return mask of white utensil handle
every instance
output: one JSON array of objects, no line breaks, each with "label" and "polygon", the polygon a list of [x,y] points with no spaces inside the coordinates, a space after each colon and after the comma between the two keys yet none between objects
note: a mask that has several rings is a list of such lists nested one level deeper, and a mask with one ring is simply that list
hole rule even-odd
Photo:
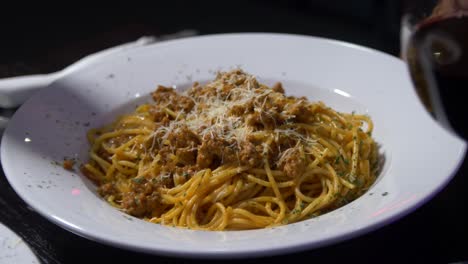
[{"label": "white utensil handle", "polygon": [[41,88],[45,87],[55,80],[57,74],[46,74],[44,75],[33,75],[17,77],[8,78],[0,80],[0,107],[5,108],[13,108],[18,106],[23,103],[37,90]]},{"label": "white utensil handle", "polygon": [[147,45],[156,41],[156,38],[152,37],[147,37],[145,36],[134,42],[122,44],[87,56],[73,64],[58,72],[50,74],[22,76],[0,79],[0,108],[14,108],[25,102],[33,93],[39,89],[47,86],[60,77],[87,66],[101,59],[106,56],[140,46]]}]

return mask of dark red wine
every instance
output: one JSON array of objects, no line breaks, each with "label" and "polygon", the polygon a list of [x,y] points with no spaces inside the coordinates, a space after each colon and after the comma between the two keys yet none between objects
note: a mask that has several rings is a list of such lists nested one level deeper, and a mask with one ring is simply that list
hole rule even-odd
[{"label": "dark red wine", "polygon": [[467,124],[468,120],[467,114],[468,102],[468,96],[465,96],[465,92],[468,91],[468,17],[453,17],[442,19],[433,19],[422,23],[412,37],[409,42],[407,57],[411,75],[418,94],[420,98],[426,107],[433,115],[435,119],[445,127],[467,140],[468,136]]}]

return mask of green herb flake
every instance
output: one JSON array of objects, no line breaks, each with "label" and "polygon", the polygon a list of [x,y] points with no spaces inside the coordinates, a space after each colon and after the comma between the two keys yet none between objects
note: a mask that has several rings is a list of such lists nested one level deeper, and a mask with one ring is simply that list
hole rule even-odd
[{"label": "green herb flake", "polygon": [[335,159],[334,163],[337,164],[338,164],[339,161],[341,156],[337,156]]},{"label": "green herb flake", "polygon": [[362,187],[364,185],[364,181],[362,180],[363,179],[357,178],[354,183],[355,184],[359,187]]},{"label": "green herb flake", "polygon": [[302,201],[301,200],[300,207],[302,211],[306,206],[306,203]]},{"label": "green herb flake", "polygon": [[187,172],[183,172],[182,176],[186,179],[191,175]]},{"label": "green herb flake", "polygon": [[341,155],[340,156],[341,158],[346,165],[350,164],[348,163],[350,162]]},{"label": "green herb flake", "polygon": [[145,178],[139,177],[135,178],[132,178],[132,181],[138,184],[139,184],[143,183],[144,179]]}]

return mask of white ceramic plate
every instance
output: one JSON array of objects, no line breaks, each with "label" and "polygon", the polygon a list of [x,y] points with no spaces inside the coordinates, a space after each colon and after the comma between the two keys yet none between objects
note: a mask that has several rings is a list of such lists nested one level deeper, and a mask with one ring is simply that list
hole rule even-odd
[{"label": "white ceramic plate", "polygon": [[[14,116],[4,134],[1,148],[2,164],[9,181],[17,193],[38,212],[62,227],[87,238],[119,247],[158,254],[205,257],[238,257],[270,255],[319,247],[368,232],[397,219],[410,212],[428,200],[450,180],[463,158],[466,146],[461,140],[449,134],[436,125],[420,104],[413,89],[404,64],[398,59],[373,50],[342,42],[310,37],[274,34],[230,34],[191,38],[167,42],[140,48],[104,60],[63,78],[41,91],[23,105]],[[87,159],[88,144],[85,139],[86,130],[109,121],[118,114],[133,109],[135,105],[149,99],[149,94],[159,84],[186,87],[194,81],[212,80],[216,71],[230,69],[239,67],[259,77],[260,81],[270,84],[282,80],[288,94],[308,96],[313,101],[320,100],[341,111],[368,113],[375,122],[374,138],[381,144],[385,162],[382,172],[374,186],[362,197],[342,208],[314,219],[271,229],[247,231],[209,232],[185,230],[148,223],[129,216],[111,207],[96,194],[94,186],[78,172],[72,173],[63,169],[60,164],[64,157],[75,157],[83,161]]]},{"label": "white ceramic plate", "polygon": [[24,241],[20,237],[7,227],[0,222],[0,264],[19,263],[32,263],[30,264],[36,263],[36,264],[40,263],[39,261],[32,251]]}]

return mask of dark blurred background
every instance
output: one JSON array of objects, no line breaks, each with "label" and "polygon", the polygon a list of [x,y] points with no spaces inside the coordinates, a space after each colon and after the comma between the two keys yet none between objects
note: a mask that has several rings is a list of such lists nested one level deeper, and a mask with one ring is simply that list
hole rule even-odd
[{"label": "dark blurred background", "polygon": [[153,1],[149,4],[127,2],[123,4],[114,3],[105,7],[98,7],[70,2],[58,3],[46,7],[42,5],[37,8],[28,4],[14,8],[5,8],[0,16],[1,41],[0,46],[0,78],[10,76],[35,73],[45,73],[59,70],[86,55],[111,46],[136,39],[143,34],[151,34],[156,35],[172,33],[186,29],[194,29],[200,34],[207,34],[233,32],[280,32],[320,36],[347,41],[371,47],[396,55],[399,49],[399,0],[359,0],[355,1],[323,0],[283,0],[191,1],[173,0],[171,1]]}]

